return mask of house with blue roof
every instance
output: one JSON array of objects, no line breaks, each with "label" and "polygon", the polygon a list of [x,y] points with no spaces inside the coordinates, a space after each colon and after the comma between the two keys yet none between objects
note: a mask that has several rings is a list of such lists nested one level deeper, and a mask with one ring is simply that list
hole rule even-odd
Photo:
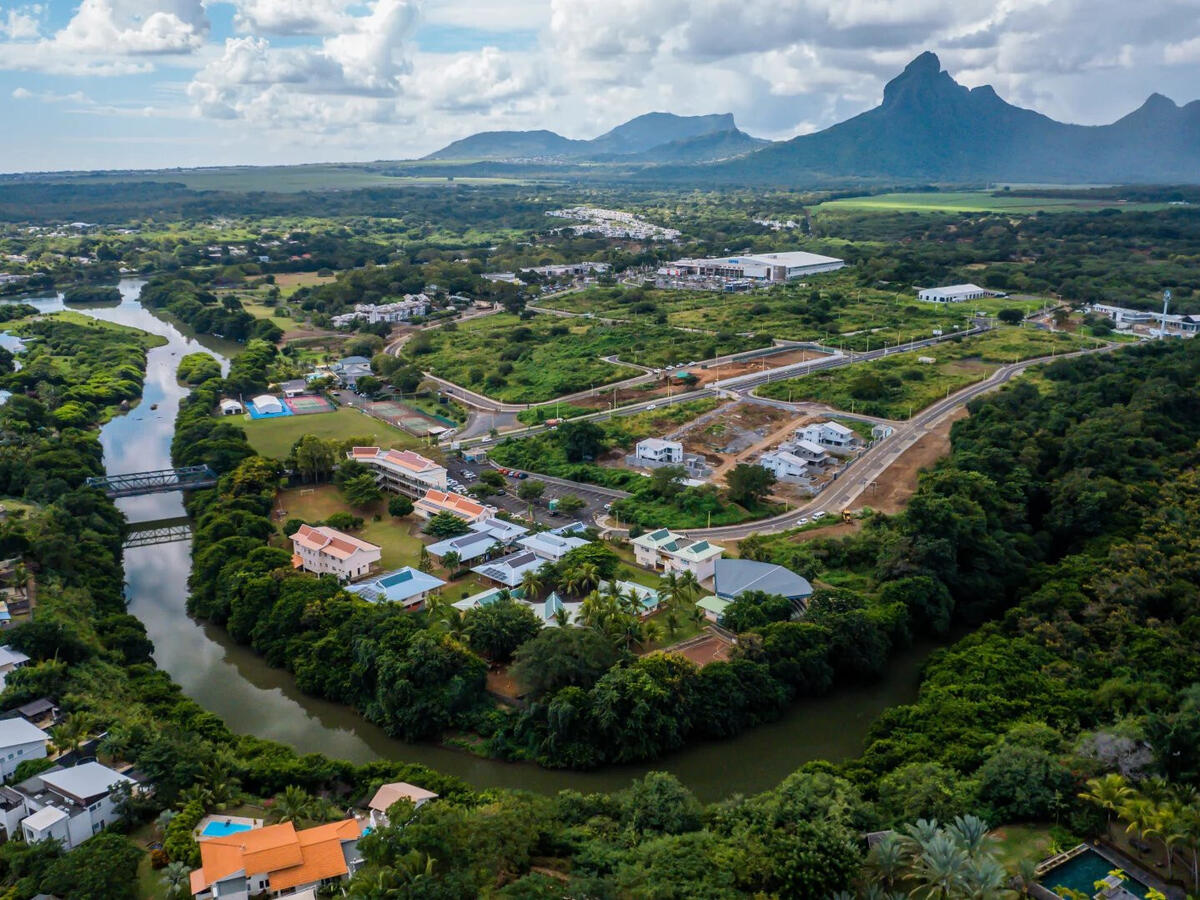
[{"label": "house with blue roof", "polygon": [[485,558],[489,551],[501,545],[489,533],[480,531],[472,531],[468,533],[443,540],[428,546],[427,550],[430,555],[440,560],[450,552],[458,553],[459,561],[465,563],[473,560]]},{"label": "house with blue roof", "polygon": [[492,536],[494,540],[504,545],[508,545],[522,536],[528,534],[529,529],[521,525],[498,518],[492,517],[470,524],[472,530],[486,533]]},{"label": "house with blue roof", "polygon": [[491,580],[504,587],[513,588],[521,584],[526,572],[537,570],[547,563],[531,551],[521,551],[499,559],[494,560],[472,568],[471,571]]},{"label": "house with blue roof", "polygon": [[813,592],[812,586],[808,580],[780,565],[745,559],[718,559],[714,567],[714,592],[717,599],[731,602],[746,593],[752,591],[781,596],[791,601],[797,615],[803,613]]},{"label": "house with blue roof", "polygon": [[543,560],[558,562],[571,550],[584,546],[590,542],[585,539],[572,536],[563,536],[548,532],[540,532],[520,538],[517,543]]},{"label": "house with blue roof", "polygon": [[430,594],[444,586],[446,582],[434,576],[411,567],[406,566],[375,579],[358,583],[347,587],[347,591],[373,603],[399,603],[410,609],[417,609],[422,606]]}]

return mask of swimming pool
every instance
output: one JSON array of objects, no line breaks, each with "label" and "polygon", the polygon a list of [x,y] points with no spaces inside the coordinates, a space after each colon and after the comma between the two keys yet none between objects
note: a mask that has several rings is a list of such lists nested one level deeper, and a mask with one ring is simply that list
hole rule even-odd
[{"label": "swimming pool", "polygon": [[211,821],[205,826],[200,834],[203,836],[212,837],[225,836],[251,830],[253,826],[245,823]]},{"label": "swimming pool", "polygon": [[[1039,879],[1041,886],[1053,891],[1058,887],[1063,887],[1078,891],[1090,897],[1097,893],[1095,883],[1107,877],[1110,871],[1120,868],[1090,848],[1050,871]],[[1148,888],[1127,873],[1123,887],[1130,893],[1143,900],[1147,897]]]}]

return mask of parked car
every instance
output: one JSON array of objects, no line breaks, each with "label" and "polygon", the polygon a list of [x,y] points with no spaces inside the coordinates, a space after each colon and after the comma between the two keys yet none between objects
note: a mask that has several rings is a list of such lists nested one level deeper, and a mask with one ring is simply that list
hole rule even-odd
[{"label": "parked car", "polygon": [[803,526],[809,523],[810,519],[806,516],[803,516],[796,520],[795,525],[798,526]]},{"label": "parked car", "polygon": [[827,514],[824,510],[815,512],[812,516],[812,519],[815,521],[820,519],[826,516]]}]

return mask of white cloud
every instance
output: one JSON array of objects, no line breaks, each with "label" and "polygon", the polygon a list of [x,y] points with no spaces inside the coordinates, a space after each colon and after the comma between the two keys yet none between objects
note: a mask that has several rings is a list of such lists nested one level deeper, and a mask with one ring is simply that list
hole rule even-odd
[{"label": "white cloud", "polygon": [[325,35],[338,33],[352,25],[352,17],[347,11],[354,0],[238,0],[234,23],[239,31],[246,33],[276,35],[297,35],[308,34]]},{"label": "white cloud", "polygon": [[1168,44],[1164,49],[1164,60],[1170,64],[1200,63],[1200,35],[1189,40]]},{"label": "white cloud", "polygon": [[40,32],[38,18],[44,9],[39,5],[32,5],[26,7],[9,9],[6,16],[0,19],[0,35],[12,40],[23,40],[36,39]]},{"label": "white cloud", "polygon": [[514,111],[506,108],[516,101],[531,100],[545,80],[536,70],[536,65],[524,55],[506,54],[494,47],[486,47],[476,52],[424,57],[416,68],[418,74],[407,82],[410,92],[436,110],[459,112],[469,111],[505,114]]}]

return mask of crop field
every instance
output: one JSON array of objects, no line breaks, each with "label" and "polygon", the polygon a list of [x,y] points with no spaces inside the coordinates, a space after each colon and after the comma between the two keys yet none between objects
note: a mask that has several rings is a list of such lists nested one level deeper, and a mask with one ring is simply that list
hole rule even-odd
[{"label": "crop field", "polygon": [[1003,192],[977,191],[894,193],[834,200],[823,203],[817,208],[817,213],[842,210],[908,211],[913,212],[998,212],[1027,213],[1065,211],[1073,212],[1113,208],[1136,210],[1152,210],[1164,208],[1165,204],[1117,202],[1111,199],[1093,200],[1071,197],[1027,197],[1007,195]]},{"label": "crop field", "polygon": [[430,456],[436,455],[420,440],[404,431],[354,409],[343,407],[333,412],[320,415],[298,416],[253,420],[246,420],[239,417],[230,417],[222,420],[243,426],[252,447],[261,455],[278,459],[286,458],[297,439],[311,433],[323,439],[347,440],[354,439],[359,443],[372,444],[402,449],[411,448]]},{"label": "crop field", "polygon": [[[419,346],[414,340],[408,347],[419,366],[459,385],[506,402],[541,402],[640,375],[643,370],[623,363],[657,367],[761,347],[769,342],[758,338],[732,335],[722,336],[687,332],[651,323],[610,325],[542,316],[523,322],[513,315],[503,314],[474,319],[453,329],[441,328],[427,331],[428,341]],[[620,356],[621,363],[608,362],[603,357]]]},{"label": "crop field", "polygon": [[[1048,356],[1099,344],[1097,340],[1060,332],[1053,333],[1037,329],[1004,327],[988,333],[858,364],[775,383],[759,388],[757,394],[776,399],[825,403],[837,409],[894,419],[905,419],[951,393],[983,380],[1002,365],[1040,356]],[[921,357],[935,359],[932,364],[918,362]]]},{"label": "crop field", "polygon": [[944,305],[921,302],[909,291],[891,292],[857,286],[848,274],[818,277],[805,284],[782,285],[745,294],[597,287],[552,300],[554,307],[638,324],[665,314],[668,324],[717,332],[755,332],[786,340],[809,341],[861,351],[929,336],[935,328],[948,332],[968,326],[968,319],[978,313],[993,317],[1000,309],[1013,308],[1028,313],[1042,308],[1044,301],[1039,298],[991,298],[965,303]]}]

